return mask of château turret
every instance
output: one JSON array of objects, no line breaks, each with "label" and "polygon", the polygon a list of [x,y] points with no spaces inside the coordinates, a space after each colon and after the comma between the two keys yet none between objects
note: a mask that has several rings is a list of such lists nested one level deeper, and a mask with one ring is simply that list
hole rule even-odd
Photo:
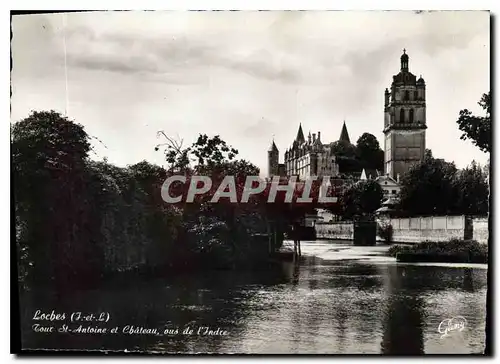
[{"label": "ch\u00e2teau turret", "polygon": [[350,144],[350,140],[346,125],[345,121],[344,121],[341,133],[339,140]]}]

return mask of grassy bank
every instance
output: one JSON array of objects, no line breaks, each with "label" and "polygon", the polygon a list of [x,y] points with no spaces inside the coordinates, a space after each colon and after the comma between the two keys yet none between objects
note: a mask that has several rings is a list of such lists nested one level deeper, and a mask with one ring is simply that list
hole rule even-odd
[{"label": "grassy bank", "polygon": [[457,262],[480,263],[487,263],[488,257],[488,249],[487,245],[479,243],[473,240],[452,239],[445,242],[427,241],[412,245],[395,245],[390,248],[388,252],[391,256],[396,257],[398,261],[405,262]]}]

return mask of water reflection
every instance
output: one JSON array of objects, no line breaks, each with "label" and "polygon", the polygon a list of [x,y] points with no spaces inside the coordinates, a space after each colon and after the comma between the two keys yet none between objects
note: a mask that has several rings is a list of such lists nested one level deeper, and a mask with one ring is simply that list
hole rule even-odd
[{"label": "water reflection", "polygon": [[396,295],[390,295],[388,306],[385,318],[384,333],[381,345],[381,353],[386,354],[424,354],[423,326],[423,319],[424,306],[423,300],[416,297],[404,297]]},{"label": "water reflection", "polygon": [[381,354],[407,355],[424,354],[423,325],[425,308],[423,299],[416,295],[407,294],[406,289],[411,288],[414,283],[412,279],[407,279],[413,275],[407,273],[407,267],[393,266],[389,268],[389,284],[386,288],[388,295],[387,307],[384,318],[384,332],[381,344]]},{"label": "water reflection", "polygon": [[[23,298],[23,345],[28,348],[55,348],[159,351],[188,353],[199,352],[238,353],[311,353],[315,354],[330,353],[413,354],[431,353],[482,352],[484,345],[485,301],[487,269],[441,266],[401,265],[383,256],[384,252],[379,247],[354,250],[347,244],[317,242],[303,244],[304,259],[299,262],[286,262],[277,267],[251,272],[215,272],[184,275],[147,282],[112,282],[104,289],[80,292],[67,296],[45,293]],[[179,328],[205,326],[227,330],[230,336],[174,335],[161,337],[132,335],[99,336],[81,335],[42,335],[31,332],[31,317],[35,309],[70,311],[107,311],[112,315],[109,326],[175,327]],[[437,330],[440,321],[458,315],[466,317],[469,326],[460,334],[442,340]],[[331,259],[333,251],[348,255],[348,260]]]},{"label": "water reflection", "polygon": [[473,270],[470,268],[464,268],[463,288],[463,289],[467,291],[472,292],[474,291],[473,276]]}]

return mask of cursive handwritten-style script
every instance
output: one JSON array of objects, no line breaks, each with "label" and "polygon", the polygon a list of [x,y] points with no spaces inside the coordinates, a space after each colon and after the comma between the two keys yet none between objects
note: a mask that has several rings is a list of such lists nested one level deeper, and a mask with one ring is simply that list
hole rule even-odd
[{"label": "cursive handwritten-style script", "polygon": [[467,323],[467,320],[462,316],[456,316],[450,319],[446,319],[441,322],[438,328],[438,331],[441,335],[442,333],[441,338],[443,338],[449,336],[449,333],[455,331],[462,331],[464,330]]}]

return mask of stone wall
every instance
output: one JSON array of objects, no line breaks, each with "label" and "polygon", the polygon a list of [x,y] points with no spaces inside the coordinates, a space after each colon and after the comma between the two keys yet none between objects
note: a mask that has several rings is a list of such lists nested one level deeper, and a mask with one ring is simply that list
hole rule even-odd
[{"label": "stone wall", "polygon": [[[472,224],[472,239],[482,243],[487,243],[488,239],[488,218],[477,218],[469,219],[463,216],[444,216],[401,218],[379,220],[378,222],[389,223],[393,226],[393,242],[398,243],[416,243],[428,240],[437,241],[447,241],[453,238],[462,239],[466,238],[466,232],[468,227]],[[332,239],[353,240],[353,224],[348,222],[330,222],[328,223],[315,223],[316,235],[318,239]],[[382,241],[378,236],[377,240]]]},{"label": "stone wall", "polygon": [[353,223],[345,222],[333,222],[329,223],[316,223],[315,230],[316,228],[316,239],[332,239],[349,240],[353,240],[354,236],[353,234],[354,230],[353,227]]},{"label": "stone wall", "polygon": [[472,220],[473,230],[473,239],[476,240],[481,243],[487,244],[488,242],[489,233],[488,226],[488,218],[486,217],[484,218],[475,218]]},{"label": "stone wall", "polygon": [[393,242],[408,243],[416,243],[427,240],[438,241],[447,241],[453,238],[463,239],[465,233],[466,221],[465,216],[436,216],[432,217],[418,217],[408,218],[388,219],[384,221],[391,224],[393,228]]}]

